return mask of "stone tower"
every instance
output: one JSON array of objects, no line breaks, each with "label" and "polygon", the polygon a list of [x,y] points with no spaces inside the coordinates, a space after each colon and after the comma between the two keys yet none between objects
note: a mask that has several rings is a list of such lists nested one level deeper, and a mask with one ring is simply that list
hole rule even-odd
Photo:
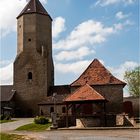
[{"label": "stone tower", "polygon": [[52,19],[42,5],[39,0],[30,0],[23,10],[22,11],[17,18],[17,55],[14,64],[14,87],[16,91],[16,103],[19,109],[23,115],[29,115],[29,114],[34,116],[38,114],[38,104],[46,95],[47,97],[49,87],[54,85],[54,69],[52,55]]}]

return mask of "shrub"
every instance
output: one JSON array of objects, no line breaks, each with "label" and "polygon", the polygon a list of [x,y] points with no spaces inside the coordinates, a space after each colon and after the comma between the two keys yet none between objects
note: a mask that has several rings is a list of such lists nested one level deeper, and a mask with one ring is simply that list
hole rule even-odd
[{"label": "shrub", "polygon": [[3,114],[1,115],[0,116],[0,120],[4,120],[5,116]]},{"label": "shrub", "polygon": [[11,120],[11,116],[9,115],[2,115],[4,114],[0,115],[0,120]]},{"label": "shrub", "polygon": [[43,116],[39,116],[38,118],[38,116],[34,118],[35,125],[36,124],[47,124],[49,121],[49,119]]},{"label": "shrub", "polygon": [[4,121],[5,120],[11,120],[11,116],[9,115],[5,115]]}]

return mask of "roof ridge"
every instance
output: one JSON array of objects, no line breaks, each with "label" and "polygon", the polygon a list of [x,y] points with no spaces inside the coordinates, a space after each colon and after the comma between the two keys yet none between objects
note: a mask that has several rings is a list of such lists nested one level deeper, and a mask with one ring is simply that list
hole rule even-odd
[{"label": "roof ridge", "polygon": [[[38,2],[34,2],[35,11],[37,11],[37,6],[36,3]],[[37,0],[33,0],[35,1]]]}]

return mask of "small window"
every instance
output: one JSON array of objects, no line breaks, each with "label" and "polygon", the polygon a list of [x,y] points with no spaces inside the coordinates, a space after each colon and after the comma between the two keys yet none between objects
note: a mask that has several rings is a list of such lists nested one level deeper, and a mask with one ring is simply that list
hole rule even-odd
[{"label": "small window", "polygon": [[50,113],[54,112],[54,107],[51,107],[50,109]]},{"label": "small window", "polygon": [[31,80],[32,80],[32,72],[29,72],[28,75],[28,79]]},{"label": "small window", "polygon": [[62,113],[66,113],[66,108],[64,107],[62,107]]},{"label": "small window", "polygon": [[31,39],[29,37],[28,41],[31,42]]}]

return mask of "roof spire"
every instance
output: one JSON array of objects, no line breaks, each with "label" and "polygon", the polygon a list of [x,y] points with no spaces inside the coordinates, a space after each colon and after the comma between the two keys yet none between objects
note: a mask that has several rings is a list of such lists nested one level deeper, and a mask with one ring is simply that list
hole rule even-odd
[{"label": "roof spire", "polygon": [[39,0],[30,0],[25,7],[18,16],[17,18],[18,18],[23,15],[26,14],[30,14],[35,13],[44,15],[48,15],[47,11],[45,9],[42,4],[41,4]]}]

